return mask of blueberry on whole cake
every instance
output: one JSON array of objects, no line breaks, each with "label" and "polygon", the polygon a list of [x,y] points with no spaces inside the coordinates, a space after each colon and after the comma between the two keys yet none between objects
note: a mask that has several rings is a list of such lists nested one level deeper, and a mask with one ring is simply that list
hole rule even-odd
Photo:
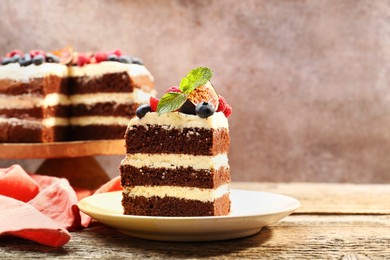
[{"label": "blueberry on whole cake", "polygon": [[230,142],[228,123],[227,117],[231,114],[232,110],[223,97],[218,96],[211,83],[212,70],[200,67],[191,71],[181,82],[179,87],[170,87],[160,100],[151,96],[149,105],[141,105],[137,110],[136,117],[131,119],[125,134],[126,146],[126,157],[122,161],[120,167],[122,187],[124,188],[122,202],[124,214],[133,215],[162,216],[208,216],[227,215],[230,211],[229,187],[230,181],[230,170],[228,162],[228,154]]},{"label": "blueberry on whole cake", "polygon": [[31,143],[61,141],[66,139],[68,135],[68,109],[69,101],[67,95],[67,66],[60,64],[60,59],[56,55],[38,50],[33,50],[27,53],[18,50],[14,50],[1,58],[0,73],[0,142],[6,142],[10,143],[21,142]]}]

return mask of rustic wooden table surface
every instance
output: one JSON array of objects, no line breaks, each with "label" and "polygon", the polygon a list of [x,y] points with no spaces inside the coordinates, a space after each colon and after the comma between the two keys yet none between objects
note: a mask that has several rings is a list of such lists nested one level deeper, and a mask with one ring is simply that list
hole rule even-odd
[{"label": "rustic wooden table surface", "polygon": [[256,235],[244,238],[225,241],[209,242],[184,243],[151,241],[132,238],[124,235],[111,228],[102,225],[98,225],[78,232],[73,232],[71,241],[61,248],[50,248],[17,238],[0,238],[0,259],[14,258],[19,259],[44,258],[68,258],[72,259],[89,258],[110,258],[114,259],[151,258],[202,258],[219,259],[224,258],[253,259],[271,258],[278,259],[390,259],[390,184],[384,185],[321,184],[307,183],[232,183],[233,188],[273,192],[288,195],[299,199],[303,205],[294,214],[270,226],[264,228]]}]

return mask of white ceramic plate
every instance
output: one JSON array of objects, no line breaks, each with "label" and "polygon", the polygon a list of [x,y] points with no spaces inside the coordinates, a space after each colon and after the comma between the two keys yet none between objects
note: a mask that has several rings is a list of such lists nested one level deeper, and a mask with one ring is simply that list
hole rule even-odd
[{"label": "white ceramic plate", "polygon": [[287,196],[272,193],[238,190],[231,190],[230,196],[231,200],[231,213],[226,216],[198,217],[159,217],[128,215],[123,215],[123,210],[121,204],[122,195],[121,191],[98,194],[82,199],[78,204],[79,208],[85,213],[89,215],[93,218],[109,226],[115,227],[121,232],[131,236],[146,239],[168,241],[205,241],[231,239],[253,235],[260,231],[263,227],[274,223],[287,216],[297,209],[300,205],[299,201]]}]

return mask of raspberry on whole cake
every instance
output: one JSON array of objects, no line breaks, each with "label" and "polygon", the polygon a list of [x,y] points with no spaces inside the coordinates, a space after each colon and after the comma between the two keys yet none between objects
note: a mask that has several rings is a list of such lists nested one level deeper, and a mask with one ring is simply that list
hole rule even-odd
[{"label": "raspberry on whole cake", "polygon": [[14,50],[1,59],[0,72],[0,142],[14,143],[19,142],[31,143],[60,141],[68,139],[68,109],[69,101],[67,95],[67,66],[60,64],[60,59],[56,55],[38,50],[33,50],[27,53],[24,53],[18,50]]},{"label": "raspberry on whole cake", "polygon": [[161,99],[151,97],[149,105],[141,105],[137,110],[137,116],[131,119],[125,134],[126,144],[126,156],[121,163],[120,168],[123,191],[122,205],[124,210],[124,214],[131,215],[162,216],[208,216],[227,215],[230,211],[229,187],[230,181],[230,170],[228,162],[228,154],[230,142],[228,123],[227,117],[231,114],[231,108],[222,97],[218,96],[211,83],[212,70],[200,67],[191,71],[180,83],[180,87],[170,87]]}]

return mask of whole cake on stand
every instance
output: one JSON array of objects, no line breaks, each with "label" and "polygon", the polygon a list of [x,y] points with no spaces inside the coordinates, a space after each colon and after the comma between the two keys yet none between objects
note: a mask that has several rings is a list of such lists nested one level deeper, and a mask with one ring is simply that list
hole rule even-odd
[{"label": "whole cake on stand", "polygon": [[189,73],[181,82],[180,87],[170,87],[161,99],[150,98],[150,104],[140,106],[137,110],[137,117],[131,119],[126,132],[126,157],[121,163],[120,168],[123,190],[123,202],[124,214],[156,216],[204,216],[227,215],[230,210],[229,188],[230,178],[230,170],[227,156],[230,142],[227,116],[231,115],[231,108],[222,97],[218,96],[211,83],[212,71],[207,68],[197,68]]}]

